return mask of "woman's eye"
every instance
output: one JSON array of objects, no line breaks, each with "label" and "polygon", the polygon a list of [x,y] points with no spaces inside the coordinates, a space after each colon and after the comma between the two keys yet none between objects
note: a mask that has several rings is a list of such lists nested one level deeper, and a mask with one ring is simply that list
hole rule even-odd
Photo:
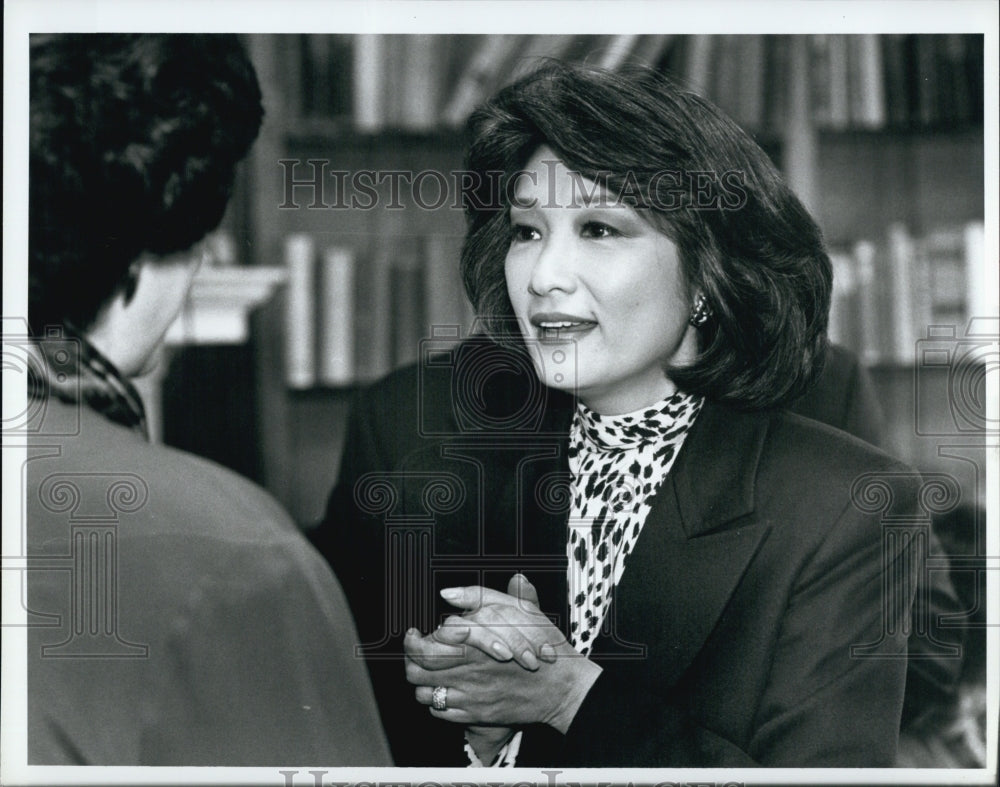
[{"label": "woman's eye", "polygon": [[601,222],[589,221],[584,224],[581,229],[582,237],[599,239],[604,238],[617,237],[623,235],[617,229],[607,224]]},{"label": "woman's eye", "polygon": [[511,227],[511,233],[512,241],[517,242],[524,242],[540,239],[540,234],[538,230],[528,225],[520,224],[516,224]]}]

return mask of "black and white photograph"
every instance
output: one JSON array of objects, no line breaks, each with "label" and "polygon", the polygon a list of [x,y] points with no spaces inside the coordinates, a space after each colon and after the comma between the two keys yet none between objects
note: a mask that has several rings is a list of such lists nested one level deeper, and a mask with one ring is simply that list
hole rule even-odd
[{"label": "black and white photograph", "polygon": [[4,12],[3,511],[2,784],[264,784],[276,787],[502,785],[996,784],[1000,623],[1000,284],[998,280],[998,4],[986,2],[580,2],[352,0],[348,2],[6,1]]}]

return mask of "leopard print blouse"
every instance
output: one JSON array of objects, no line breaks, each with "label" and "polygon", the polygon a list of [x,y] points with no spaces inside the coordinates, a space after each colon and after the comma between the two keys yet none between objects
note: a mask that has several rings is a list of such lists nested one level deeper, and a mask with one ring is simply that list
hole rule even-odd
[{"label": "leopard print blouse", "polygon": [[572,501],[568,526],[567,554],[569,559],[568,575],[570,606],[570,642],[580,652],[587,655],[603,622],[615,588],[623,575],[626,559],[634,547],[649,511],[652,499],[668,473],[704,400],[678,392],[661,402],[629,414],[602,416],[579,403],[571,426],[568,458],[572,479]]}]

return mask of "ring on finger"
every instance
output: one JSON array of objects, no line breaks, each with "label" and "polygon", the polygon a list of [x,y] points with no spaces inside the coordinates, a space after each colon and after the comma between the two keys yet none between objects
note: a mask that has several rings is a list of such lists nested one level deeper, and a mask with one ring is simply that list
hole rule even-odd
[{"label": "ring on finger", "polygon": [[435,710],[442,711],[447,710],[447,697],[448,691],[447,687],[437,686],[432,690],[432,706]]}]

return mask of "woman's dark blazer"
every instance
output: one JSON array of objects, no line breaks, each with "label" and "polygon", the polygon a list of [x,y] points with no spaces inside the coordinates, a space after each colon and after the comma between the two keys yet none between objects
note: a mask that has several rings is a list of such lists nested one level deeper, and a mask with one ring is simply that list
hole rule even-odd
[{"label": "woman's dark blazer", "polygon": [[[707,401],[652,507],[591,657],[604,668],[565,736],[538,724],[527,729],[517,764],[563,766],[893,766],[906,667],[906,632],[915,579],[908,544],[924,521],[915,515],[918,477],[889,457],[842,432],[783,411],[746,413]],[[401,635],[412,625],[427,633],[451,610],[438,599],[441,587],[476,583],[503,589],[515,570],[524,573],[539,590],[540,606],[562,628],[566,622],[567,434],[574,404],[569,396],[540,387],[522,356],[473,339],[454,350],[428,351],[423,363],[392,375],[359,395],[352,413],[339,482],[331,495],[326,519],[313,533],[314,542],[332,563],[352,605],[396,765],[463,765],[461,728],[435,719],[416,701],[403,673]]]}]

